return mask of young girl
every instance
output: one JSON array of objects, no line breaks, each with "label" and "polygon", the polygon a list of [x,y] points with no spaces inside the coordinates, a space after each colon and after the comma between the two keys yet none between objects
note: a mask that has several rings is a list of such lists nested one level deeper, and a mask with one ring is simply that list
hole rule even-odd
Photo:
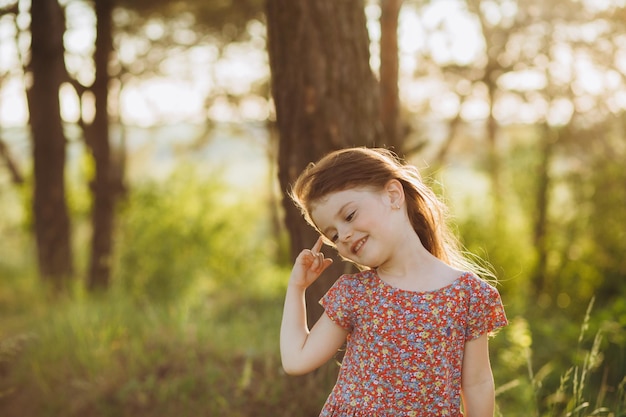
[{"label": "young girl", "polygon": [[[466,417],[492,417],[494,412],[494,385],[488,350],[488,334],[507,323],[500,297],[495,288],[477,277],[471,262],[464,260],[444,222],[445,208],[430,189],[423,184],[416,168],[403,163],[392,152],[382,149],[352,148],[331,153],[306,169],[293,186],[292,197],[308,221],[321,235],[313,247],[302,251],[296,259],[287,289],[280,335],[280,344],[283,367],[288,374],[304,374],[317,368],[333,357],[347,339],[346,350],[337,381],[321,412],[321,416],[394,416],[461,416],[461,402]],[[362,272],[341,276],[320,302],[326,311],[309,332],[306,320],[305,291],[332,262],[319,251],[324,243],[335,247],[341,257],[358,265]]]}]

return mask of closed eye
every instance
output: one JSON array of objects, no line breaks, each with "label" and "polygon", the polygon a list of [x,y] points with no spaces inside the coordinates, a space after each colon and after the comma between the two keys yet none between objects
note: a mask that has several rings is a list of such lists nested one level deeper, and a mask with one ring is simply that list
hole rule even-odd
[{"label": "closed eye", "polygon": [[[354,218],[356,214],[356,210],[355,210],[351,212],[345,217],[345,221],[347,222],[351,222]],[[336,233],[329,238],[332,243],[336,243],[339,238],[338,234]]]}]

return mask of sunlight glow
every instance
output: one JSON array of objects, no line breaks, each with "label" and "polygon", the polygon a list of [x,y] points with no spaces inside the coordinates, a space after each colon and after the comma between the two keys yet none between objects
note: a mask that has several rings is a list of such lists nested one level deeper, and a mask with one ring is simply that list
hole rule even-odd
[{"label": "sunlight glow", "polygon": [[230,122],[238,119],[238,113],[236,108],[224,97],[217,97],[213,102],[210,108],[208,109],[207,114],[209,118],[218,122]]},{"label": "sunlight glow", "polygon": [[265,98],[255,95],[247,95],[239,104],[239,113],[243,119],[248,120],[263,121],[267,120],[270,116],[270,106],[269,102]]},{"label": "sunlight glow", "polygon": [[460,2],[448,0],[433,3],[424,8],[423,20],[425,28],[431,34],[428,38],[428,48],[435,61],[442,64],[451,63],[462,65],[470,63],[480,55],[484,48],[484,41],[481,36],[477,20],[474,16],[463,10]]},{"label": "sunlight glow", "polygon": [[502,1],[498,2],[491,0],[484,0],[480,2],[479,6],[483,14],[488,22],[493,25],[501,25],[506,21],[508,25],[512,24],[518,11],[517,2],[512,0]]},{"label": "sunlight glow", "polygon": [[546,87],[547,82],[545,75],[539,71],[532,69],[527,70],[513,71],[506,73],[499,77],[498,83],[502,88],[517,91],[527,91],[540,90]]},{"label": "sunlight glow", "polygon": [[153,79],[130,86],[126,86],[122,92],[121,101],[121,116],[124,123],[145,126],[170,122],[176,122],[189,119],[189,115],[196,113],[203,105],[203,94],[195,89],[190,83],[167,79]]},{"label": "sunlight glow", "polygon": [[61,116],[63,120],[70,123],[74,123],[78,122],[80,115],[80,109],[78,97],[73,88],[69,84],[65,83],[61,86],[59,93],[59,97],[61,113]]},{"label": "sunlight glow", "polygon": [[[248,28],[250,42],[227,44],[223,50],[206,43],[197,43],[163,59],[157,69],[164,75],[145,80],[135,77],[125,79],[120,92],[120,117],[124,123],[146,126],[156,123],[203,120],[208,117],[223,121],[264,120],[271,112],[264,90],[254,91],[270,77],[265,41],[265,27],[259,22],[251,22]],[[623,76],[626,72],[626,41],[614,40],[614,44],[598,45],[600,54],[615,46],[608,72],[588,56],[580,56],[569,43],[572,39],[591,42],[609,29],[605,21],[598,20],[574,27],[566,24],[555,26],[556,40],[546,55],[537,56],[530,68],[516,68],[498,78],[498,85],[503,91],[524,93],[525,99],[501,96],[494,114],[499,121],[531,122],[548,117],[551,123],[561,124],[573,117],[571,112],[593,109],[600,96],[606,108],[615,113],[626,109],[626,94]],[[465,120],[483,119],[489,114],[488,99],[477,82],[455,85],[431,75],[429,65],[450,65],[479,67],[485,59],[485,44],[478,20],[463,3],[455,0],[438,0],[419,8],[403,7],[399,20],[399,30],[401,101],[412,111],[431,111],[444,118],[454,117],[459,111]],[[20,61],[31,43],[27,33],[29,21],[27,2],[21,2],[17,25],[23,32],[19,37],[19,51],[15,43],[15,23],[9,18],[0,19],[0,72],[7,74],[0,89],[0,123],[5,126],[26,124],[28,116]],[[93,82],[94,72],[92,59],[95,36],[95,16],[88,3],[67,1],[68,29],[64,38],[68,71],[86,86]],[[517,2],[513,0],[483,0],[479,5],[488,23],[506,26],[518,13]],[[147,39],[133,38],[119,44],[118,58],[134,73],[139,74],[145,70],[140,56],[148,52],[151,45]],[[371,1],[365,9],[372,46],[371,64],[376,72],[379,66],[380,6]],[[60,92],[63,119],[70,122],[78,120],[80,108],[75,92],[65,85]],[[568,106],[559,100],[549,105],[540,93],[548,84],[573,93]],[[626,0],[582,0],[590,9],[607,11],[626,4]],[[538,41],[530,38],[511,43],[509,65],[513,65],[527,43]],[[154,39],[163,37],[164,28],[156,19],[145,28],[146,35]],[[93,117],[93,103],[83,100],[84,116]],[[238,104],[228,103],[228,96],[240,97]],[[183,34],[189,42],[191,34]],[[459,96],[465,96],[463,104]]]},{"label": "sunlight glow", "polygon": [[489,114],[489,107],[487,103],[484,99],[475,98],[471,98],[464,102],[461,111],[461,116],[464,120],[468,120],[468,121],[485,119]]},{"label": "sunlight glow", "polygon": [[572,84],[572,89],[576,95],[590,94],[593,95],[598,95],[605,91],[604,86],[604,74],[601,72],[593,65],[588,57],[579,57],[575,62],[575,67],[576,73],[580,75],[576,78]]},{"label": "sunlight glow", "polygon": [[574,106],[572,102],[566,99],[558,99],[553,101],[548,111],[546,119],[549,124],[553,126],[559,126],[566,125],[570,120],[573,114],[574,110]]},{"label": "sunlight glow", "polygon": [[441,115],[445,118],[452,118],[459,112],[460,102],[458,95],[451,92],[444,92],[443,94],[438,96],[431,101],[431,107],[434,112]]},{"label": "sunlight glow", "polygon": [[581,0],[587,9],[593,12],[600,12],[609,10],[617,8],[621,8],[626,7],[626,0]]},{"label": "sunlight glow", "polygon": [[3,126],[20,126],[25,124],[28,119],[28,111],[23,83],[17,78],[9,78],[2,86],[0,90],[0,124]]}]

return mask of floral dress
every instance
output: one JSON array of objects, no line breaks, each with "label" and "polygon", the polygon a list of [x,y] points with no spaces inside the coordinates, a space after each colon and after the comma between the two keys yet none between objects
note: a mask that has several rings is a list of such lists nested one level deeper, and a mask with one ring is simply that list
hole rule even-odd
[{"label": "floral dress", "polygon": [[465,343],[508,324],[498,291],[492,286],[470,273],[464,273],[451,284],[437,290],[425,292],[406,291],[389,285],[380,279],[374,269],[350,275],[343,275],[320,301],[327,315],[335,322],[349,331],[346,350],[337,381],[321,412],[320,417],[410,416],[421,417],[461,416],[461,371]]}]

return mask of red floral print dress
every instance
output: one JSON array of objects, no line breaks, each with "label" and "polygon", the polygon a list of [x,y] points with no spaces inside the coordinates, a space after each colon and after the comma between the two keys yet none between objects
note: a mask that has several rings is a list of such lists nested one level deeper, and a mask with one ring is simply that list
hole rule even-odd
[{"label": "red floral print dress", "polygon": [[331,319],[349,332],[346,349],[337,381],[321,412],[320,417],[371,417],[392,417],[461,416],[461,371],[465,342],[479,337],[506,325],[507,321],[499,293],[494,287],[470,273],[464,273],[451,284],[437,290],[425,292],[406,291],[392,286],[381,280],[374,269],[341,276],[320,302]]}]

